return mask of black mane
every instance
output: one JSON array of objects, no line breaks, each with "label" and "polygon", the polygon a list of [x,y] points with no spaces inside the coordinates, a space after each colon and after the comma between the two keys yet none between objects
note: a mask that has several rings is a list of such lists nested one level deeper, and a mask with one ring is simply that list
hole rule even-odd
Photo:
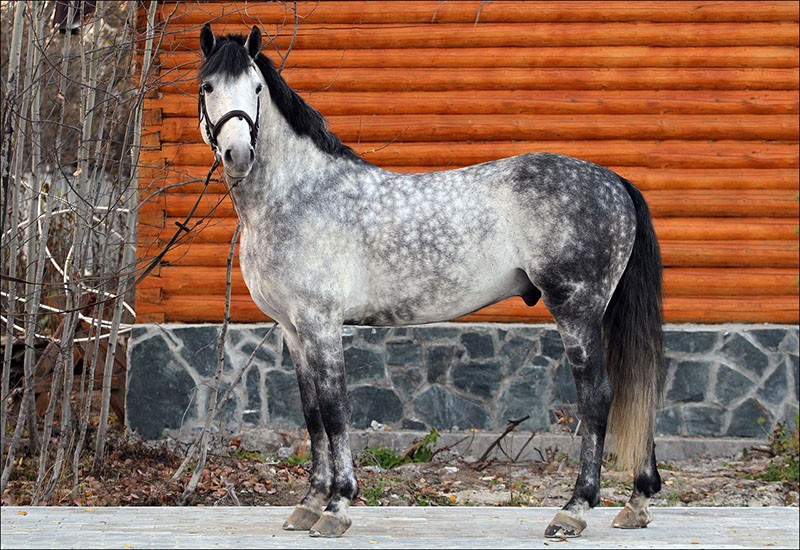
[{"label": "black mane", "polygon": [[[325,118],[317,111],[310,106],[296,93],[289,86],[276,70],[271,60],[260,52],[255,59],[255,63],[266,81],[272,101],[297,135],[309,137],[322,151],[332,155],[361,160],[359,156],[349,147],[342,143],[338,137],[328,130]],[[212,52],[204,61],[200,69],[199,75],[202,80],[213,74],[221,74],[231,77],[237,76],[248,69],[250,62],[250,57],[245,47],[245,36],[232,34],[216,39]]]}]

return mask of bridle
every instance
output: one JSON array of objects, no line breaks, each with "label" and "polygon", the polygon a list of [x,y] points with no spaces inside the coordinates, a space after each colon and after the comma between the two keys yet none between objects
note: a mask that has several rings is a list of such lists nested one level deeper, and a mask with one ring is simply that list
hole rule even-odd
[{"label": "bridle", "polygon": [[[183,222],[175,221],[177,230],[161,251],[153,259],[135,281],[134,286],[141,282],[161,261],[170,250],[176,245],[180,235],[184,232],[188,234],[192,228],[188,225],[208,187],[211,178],[221,159],[217,137],[223,125],[228,121],[235,117],[246,121],[250,129],[250,144],[254,149],[256,144],[258,135],[260,108],[260,94],[257,100],[257,112],[255,121],[243,110],[233,110],[225,114],[215,123],[211,123],[210,118],[207,112],[204,91],[201,86],[198,101],[198,117],[204,120],[206,133],[215,156],[214,161],[206,176],[202,190],[193,206]],[[230,188],[236,187],[239,182],[235,182]],[[200,224],[202,220],[195,222],[194,227]],[[227,195],[231,192],[229,188]]]},{"label": "bridle", "polygon": [[242,110],[233,110],[222,115],[216,123],[212,123],[207,111],[205,97],[205,93],[201,85],[199,92],[198,103],[198,116],[205,124],[205,131],[210,145],[216,156],[220,156],[219,145],[217,141],[217,137],[224,124],[236,116],[241,120],[246,121],[250,129],[250,143],[251,147],[255,148],[258,136],[260,109],[260,95],[257,96],[257,109],[255,122],[253,121],[249,114]]}]

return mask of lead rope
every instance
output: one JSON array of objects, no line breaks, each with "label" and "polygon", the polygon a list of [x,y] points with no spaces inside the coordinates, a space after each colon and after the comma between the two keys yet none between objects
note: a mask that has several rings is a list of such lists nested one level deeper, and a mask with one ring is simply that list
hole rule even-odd
[{"label": "lead rope", "polygon": [[175,221],[174,223],[178,228],[166,245],[157,256],[155,256],[143,273],[137,279],[134,286],[137,286],[161,261],[164,257],[175,245],[183,231],[187,234],[204,220],[206,216],[196,222],[191,229],[188,225],[206,191],[213,173],[219,165],[219,155],[215,154],[214,161],[207,175],[201,192],[198,196],[197,200],[186,217],[183,222]]},{"label": "lead rope", "polygon": [[[208,215],[197,221],[191,229],[188,225],[202,198],[205,193],[213,173],[218,166],[221,158],[216,138],[224,123],[232,118],[237,117],[247,122],[250,129],[251,146],[255,147],[258,135],[260,111],[260,95],[257,100],[257,106],[256,121],[252,120],[246,112],[238,110],[231,111],[220,117],[216,124],[212,123],[206,109],[204,92],[201,87],[198,97],[198,115],[205,125],[205,129],[214,155],[214,161],[206,177],[203,188],[196,201],[183,223],[176,221],[177,230],[161,252],[154,258],[145,270],[137,279],[134,286],[138,285],[161,261],[164,257],[175,245],[183,232],[187,234],[195,227],[208,217]],[[209,214],[215,210],[226,196],[230,196],[233,201],[232,189],[238,185],[238,181],[229,186],[225,194]]]}]

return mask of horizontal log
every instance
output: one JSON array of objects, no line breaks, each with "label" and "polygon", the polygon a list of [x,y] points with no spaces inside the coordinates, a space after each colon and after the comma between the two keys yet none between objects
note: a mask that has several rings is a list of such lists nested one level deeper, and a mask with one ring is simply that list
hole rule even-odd
[{"label": "horizontal log", "polygon": [[[798,323],[798,312],[796,296],[782,297],[764,296],[726,297],[686,298],[682,297],[666,298],[664,302],[664,317],[666,322],[679,323],[695,322],[700,323],[727,323],[731,322],[754,323]],[[513,298],[457,320],[471,322],[542,322],[545,313],[537,311],[538,306],[526,309],[522,299]]]},{"label": "horizontal log", "polygon": [[[795,269],[787,268],[665,268],[664,273],[664,295],[669,296],[691,296],[700,297],[707,296],[760,295],[798,295],[798,275]],[[207,295],[225,295],[226,267],[210,267],[200,270],[190,266],[163,266],[158,277],[148,277],[136,288],[141,289],[159,288],[165,297]],[[239,269],[235,269],[232,274],[232,294],[249,294]]]},{"label": "horizontal log", "polygon": [[664,306],[664,317],[666,322],[679,323],[727,323],[731,322],[750,323],[771,323],[798,324],[799,318],[797,296],[779,297],[750,295],[750,296],[692,298],[679,298],[665,299]]},{"label": "horizontal log", "polygon": [[[750,323],[798,323],[797,296],[751,296],[725,297],[667,297],[664,302],[664,321],[677,323],[690,322],[713,323],[745,322]],[[181,296],[163,299],[160,303],[136,302],[137,315],[155,315],[164,314],[165,322],[221,322],[224,306],[223,296],[202,297]],[[473,322],[549,322],[553,319],[541,303],[529,309],[520,298],[512,298],[455,320]],[[264,322],[269,320],[246,295],[236,295],[231,298],[231,321],[236,322]]]},{"label": "horizontal log", "polygon": [[[465,166],[535,151],[566,154],[607,166],[646,166],[652,168],[712,168],[735,169],[773,168],[784,169],[798,168],[798,143],[783,143],[752,141],[636,141],[610,140],[606,141],[531,141],[464,143],[459,142],[421,143],[373,143],[349,144],[368,161],[379,165],[394,166],[412,165],[421,166],[436,166],[442,168]],[[144,164],[166,163],[181,165],[210,166],[214,155],[206,144],[163,144],[160,151],[143,151],[139,157]]]},{"label": "horizontal log", "polygon": [[800,294],[797,270],[790,268],[665,268],[664,273],[664,296],[675,297],[744,296],[756,295],[787,296]]},{"label": "horizontal log", "polygon": [[[563,68],[522,69],[518,68],[416,69],[347,68],[339,69],[298,68],[286,70],[282,73],[289,85],[297,91],[371,92],[477,90],[731,90],[798,90],[798,68],[756,68],[752,69],[718,68],[695,69],[691,68],[614,68],[606,69],[584,68]],[[173,70],[163,74],[152,84],[160,87],[162,93],[177,93],[196,94],[198,85],[197,72],[192,70]]]},{"label": "horizontal log", "polygon": [[733,191],[715,190],[652,190],[643,192],[650,207],[651,214],[656,217],[689,217],[693,216],[746,217],[788,217],[796,220],[798,209],[797,193],[793,190],[764,191],[760,190],[737,190]]},{"label": "horizontal log", "polygon": [[158,106],[153,106],[151,102],[147,107],[143,109],[143,114],[142,123],[144,127],[159,126],[163,123],[163,109]]},{"label": "horizontal log", "polygon": [[[797,242],[782,240],[748,240],[726,241],[700,240],[661,241],[661,248],[664,267],[758,267],[797,268],[799,264]],[[228,244],[220,244],[194,243],[190,246],[184,245],[176,247],[165,255],[162,265],[217,267],[226,265]],[[234,264],[239,265],[238,249]]]},{"label": "horizontal log", "polygon": [[766,241],[762,240],[722,241],[680,240],[682,241],[661,241],[661,247],[663,263],[665,267],[774,267],[778,268],[787,267],[797,269],[800,265],[797,241]]},{"label": "horizontal log", "polygon": [[[275,46],[284,52],[291,45],[298,49],[338,49],[345,43],[348,49],[460,47],[529,47],[606,46],[668,46],[691,47],[798,46],[797,24],[793,22],[715,23],[592,22],[548,23],[484,23],[476,25],[472,23],[434,24],[354,24],[349,23],[322,25],[301,23],[294,34],[292,25],[280,26],[266,25],[265,29]],[[179,28],[173,33],[168,33],[162,42],[162,50],[199,50],[199,27],[191,27],[184,31]],[[248,26],[238,23],[214,25],[214,32],[218,35],[247,32]]]},{"label": "horizontal log", "polygon": [[[765,191],[759,190],[736,190],[732,191],[720,190],[654,190],[643,192],[653,217],[781,217],[792,218],[796,223],[798,208],[797,192],[792,190]],[[232,203],[222,194],[207,193],[201,197],[187,194],[164,194],[167,217],[185,217],[197,203],[195,214],[199,217],[210,216],[216,218],[235,217]]]},{"label": "horizontal log", "polygon": [[797,242],[798,236],[798,222],[796,218],[743,218],[677,217],[679,218],[655,218],[654,223],[657,236],[660,241],[679,240],[784,240]]},{"label": "horizontal log", "polygon": [[434,165],[446,167],[450,164],[460,166],[470,165],[533,151],[545,151],[569,155],[591,161],[601,165],[641,165],[643,160],[647,166],[655,168],[675,168],[680,167],[703,168],[793,168],[798,166],[797,143],[785,143],[734,141],[685,141],[667,140],[658,142],[609,140],[605,141],[484,142],[471,144],[444,142],[435,144],[399,143],[362,143],[353,145],[368,161],[380,164],[402,164],[407,159],[412,159],[421,165]]},{"label": "horizontal log", "polygon": [[[659,169],[630,166],[608,167],[633,182],[642,190],[659,189],[720,189],[725,190],[748,189],[763,189],[768,190],[787,189],[797,191],[799,183],[796,170],[766,169],[695,169],[687,168]],[[145,189],[164,189],[171,193],[200,193],[207,174],[207,167],[199,166],[172,166],[168,168],[144,170],[140,170],[140,182]],[[226,189],[221,173],[217,172],[210,183],[208,193],[224,193]],[[388,167],[399,172],[430,172],[438,167],[411,167]]]},{"label": "horizontal log", "polygon": [[[533,68],[556,67],[560,68],[663,67],[673,68],[682,67],[792,68],[797,66],[797,48],[792,46],[706,47],[699,48],[635,46],[579,46],[566,47],[404,48],[358,50],[344,49],[311,50],[293,49],[286,60],[286,70],[300,67],[311,68],[422,68],[487,68],[506,67]],[[199,69],[200,61],[196,52],[163,52],[157,60],[161,70],[180,68]]]},{"label": "horizontal log", "polygon": [[[191,323],[214,322],[218,323],[222,322],[224,307],[224,296],[180,296],[176,297],[165,298],[158,302],[148,302],[137,299],[136,304],[137,322],[140,314],[145,315],[164,314],[165,322],[187,322]],[[248,295],[233,295],[231,298],[230,321],[237,323],[263,322],[271,320],[260,311]]]},{"label": "horizontal log", "polygon": [[[718,169],[668,168],[625,166],[616,166],[610,165],[606,167],[634,182],[640,190],[667,190],[694,189],[699,190],[722,189],[728,190],[743,189],[779,189],[798,190],[797,170],[767,169],[746,169],[735,170],[722,168]],[[441,166],[396,166],[386,163],[382,168],[401,173],[423,173],[436,171],[446,168]],[[224,190],[224,184],[220,182],[220,190]],[[451,168],[459,168],[454,164]]]},{"label": "horizontal log", "polygon": [[[726,115],[587,115],[579,117],[558,115],[477,115],[392,115],[370,116],[332,116],[328,118],[330,129],[345,142],[381,142],[494,141],[536,139],[542,140],[589,139],[595,140],[614,139],[637,140],[721,140],[725,139],[754,140],[797,141],[799,136],[797,115],[740,115],[735,117]],[[197,117],[189,118],[168,118],[158,127],[161,143],[198,141],[202,139],[197,123]]]},{"label": "horizontal log", "polygon": [[[744,90],[614,90],[465,90],[422,92],[390,91],[374,92],[344,92],[322,91],[301,94],[311,105],[326,116],[347,115],[377,115],[432,114],[443,115],[466,114],[501,114],[505,115],[544,114],[552,115],[567,114],[689,114],[693,115],[796,114],[800,111],[800,103],[796,91]],[[196,95],[168,93],[144,100],[147,109],[161,109],[163,117],[197,117]]]},{"label": "horizontal log", "polygon": [[663,168],[647,168],[631,166],[622,167],[610,166],[611,169],[633,182],[642,190],[669,189],[677,190],[682,189],[725,189],[729,190],[744,189],[783,189],[798,190],[797,170],[773,169],[749,169],[745,168],[733,170],[719,169]]},{"label": "horizontal log", "polygon": [[158,313],[137,313],[136,315],[135,322],[140,324],[149,323],[153,323],[162,324],[166,323],[166,315],[162,312]]},{"label": "horizontal log", "polygon": [[[654,220],[656,232],[659,240],[781,240],[798,241],[798,222],[796,218],[738,218],[680,217],[678,218],[658,218]],[[190,243],[229,243],[236,223],[236,217],[215,217],[203,220],[199,225],[195,225],[201,218],[193,219],[188,226],[193,228]],[[162,220],[162,229],[155,228],[147,234],[166,243],[175,232],[177,223],[184,223],[184,217],[170,217]]]},{"label": "horizontal log", "polygon": [[[607,1],[600,3],[577,1],[538,1],[534,4],[517,1],[482,1],[442,2],[438,0],[407,2],[385,1],[357,1],[335,2],[297,1],[297,15],[303,22],[316,24],[369,23],[510,23],[646,21],[673,22],[723,22],[798,21],[797,3],[790,1],[711,2],[703,1]],[[291,4],[283,2],[245,4],[226,2],[204,3],[160,2],[157,14],[160,20],[169,19],[177,25],[202,25],[211,20],[216,24],[290,24],[294,16]]]}]

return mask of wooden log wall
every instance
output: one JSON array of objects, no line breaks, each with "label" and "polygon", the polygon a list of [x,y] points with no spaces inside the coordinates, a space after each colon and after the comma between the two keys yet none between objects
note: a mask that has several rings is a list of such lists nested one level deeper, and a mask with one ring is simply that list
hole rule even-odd
[{"label": "wooden log wall", "polygon": [[[156,255],[195,202],[213,157],[198,131],[196,94],[200,27],[210,20],[216,33],[245,33],[255,23],[274,40],[263,50],[280,64],[276,50],[289,53],[283,74],[291,86],[327,118],[333,131],[371,162],[396,171],[426,171],[453,168],[532,151],[547,151],[572,155],[610,167],[642,188],[654,216],[665,265],[665,315],[667,322],[743,322],[798,323],[798,3],[794,1],[487,2],[483,1],[298,1],[298,28],[286,3],[236,2],[162,2],[159,20],[168,29],[158,59],[159,92],[147,100],[140,194],[149,198],[139,212],[139,259],[144,262]],[[194,236],[169,253],[137,290],[136,309],[138,322],[220,322],[223,313],[226,257],[236,218],[221,180],[214,180],[195,214],[209,217]],[[470,321],[539,322],[552,320],[542,305],[530,309],[515,297],[463,318]],[[232,318],[239,323],[266,320],[250,299],[238,268],[234,276]]]}]

